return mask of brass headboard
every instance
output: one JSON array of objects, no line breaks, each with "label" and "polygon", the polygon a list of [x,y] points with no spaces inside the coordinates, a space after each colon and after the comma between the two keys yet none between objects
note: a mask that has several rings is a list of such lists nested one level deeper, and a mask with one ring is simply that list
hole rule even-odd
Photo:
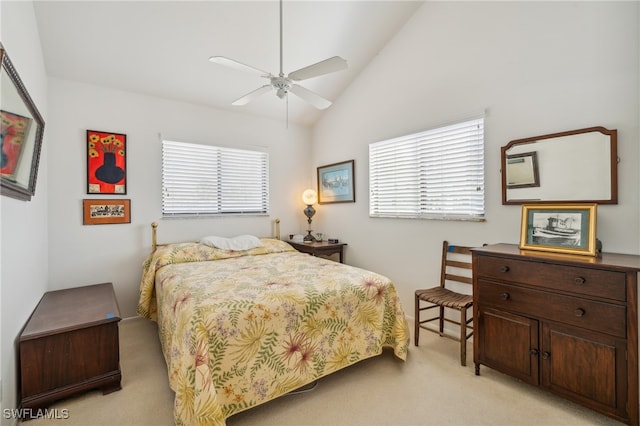
[{"label": "brass headboard", "polygon": [[[158,244],[157,239],[157,232],[158,224],[157,222],[153,222],[151,223],[152,231],[152,251],[156,250],[158,246],[166,245],[166,243]],[[275,236],[270,237],[273,238],[280,240],[280,219],[275,219]]]}]

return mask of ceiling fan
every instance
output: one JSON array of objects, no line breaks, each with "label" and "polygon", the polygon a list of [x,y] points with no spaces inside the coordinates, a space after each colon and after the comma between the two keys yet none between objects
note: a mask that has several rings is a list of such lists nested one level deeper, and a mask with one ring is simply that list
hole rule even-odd
[{"label": "ceiling fan", "polygon": [[277,95],[280,99],[287,97],[288,93],[291,92],[320,110],[328,108],[332,103],[314,92],[307,89],[293,82],[300,81],[320,76],[341,70],[347,68],[347,61],[337,55],[327,59],[292,72],[285,76],[283,72],[283,55],[282,50],[283,43],[282,38],[282,0],[280,0],[280,71],[278,75],[274,75],[268,72],[245,64],[223,56],[213,56],[209,58],[210,62],[229,67],[238,70],[253,73],[269,80],[269,84],[264,85],[234,101],[232,105],[239,106],[246,105],[254,99],[268,92],[275,90]]}]

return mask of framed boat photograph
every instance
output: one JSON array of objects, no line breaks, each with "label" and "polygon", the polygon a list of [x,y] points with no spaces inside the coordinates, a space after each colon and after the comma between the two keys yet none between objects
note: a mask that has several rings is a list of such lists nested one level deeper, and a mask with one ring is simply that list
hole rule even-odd
[{"label": "framed boat photograph", "polygon": [[596,226],[597,204],[592,202],[587,204],[576,204],[522,205],[521,232],[519,248],[523,249],[536,250],[568,254],[575,254],[591,256],[596,256]]}]

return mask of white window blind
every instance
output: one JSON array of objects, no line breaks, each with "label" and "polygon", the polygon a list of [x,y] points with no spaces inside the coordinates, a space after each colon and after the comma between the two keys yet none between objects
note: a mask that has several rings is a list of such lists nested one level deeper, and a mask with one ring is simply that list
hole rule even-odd
[{"label": "white window blind", "polygon": [[163,216],[189,216],[231,214],[267,214],[269,210],[269,158],[267,152],[170,141],[162,141],[162,206]]},{"label": "white window blind", "polygon": [[484,216],[484,119],[475,119],[418,133],[369,144],[370,198],[370,217],[388,217],[473,220],[482,220]]}]

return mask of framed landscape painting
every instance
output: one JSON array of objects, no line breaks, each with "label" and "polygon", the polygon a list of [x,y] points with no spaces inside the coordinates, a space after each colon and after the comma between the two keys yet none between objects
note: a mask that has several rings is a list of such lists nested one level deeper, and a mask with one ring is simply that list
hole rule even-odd
[{"label": "framed landscape painting", "polygon": [[575,254],[596,256],[596,221],[597,203],[587,204],[537,205],[522,205],[520,248],[568,254]]},{"label": "framed landscape painting", "polygon": [[318,198],[319,204],[323,204],[347,202],[355,202],[354,167],[354,160],[350,160],[344,162],[336,163],[323,166],[317,168],[317,176]]}]

